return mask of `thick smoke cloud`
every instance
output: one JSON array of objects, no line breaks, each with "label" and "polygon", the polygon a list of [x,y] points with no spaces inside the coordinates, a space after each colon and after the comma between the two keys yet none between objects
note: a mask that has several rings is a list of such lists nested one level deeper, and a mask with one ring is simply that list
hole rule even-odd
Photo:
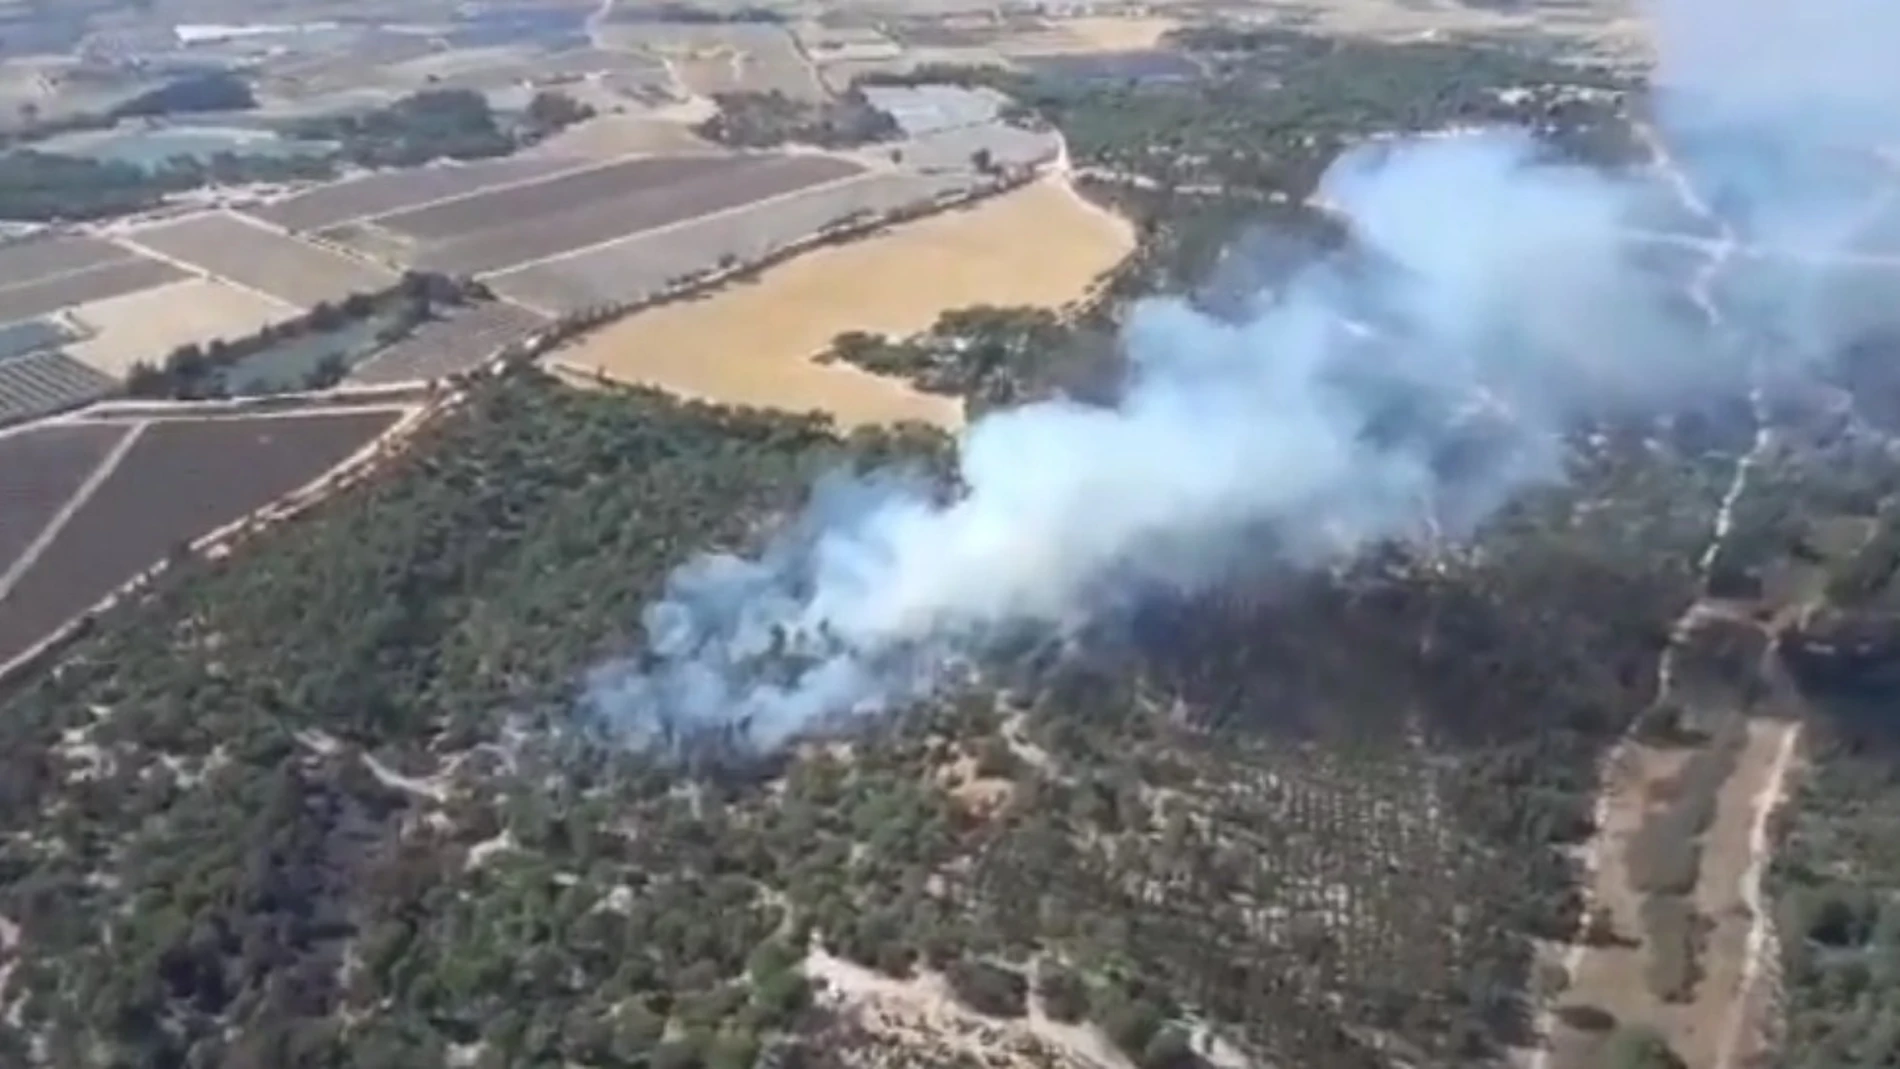
[{"label": "thick smoke cloud", "polygon": [[[948,500],[900,472],[819,485],[803,518],[754,559],[711,554],[682,566],[644,616],[646,656],[601,667],[588,678],[587,710],[636,745],[677,731],[724,730],[765,749],[829,720],[874,712],[926,692],[963,664],[1004,643],[1061,639],[1155,587],[1197,589],[1264,564],[1311,564],[1423,528],[1457,532],[1529,483],[1559,475],[1561,431],[1592,412],[1664,409],[1747,374],[1732,338],[1686,295],[1681,258],[1657,257],[1658,243],[1632,236],[1675,191],[1663,175],[1615,175],[1548,162],[1525,133],[1504,130],[1368,145],[1335,161],[1319,194],[1352,225],[1354,250],[1319,258],[1236,314],[1216,319],[1179,298],[1156,298],[1133,308],[1124,329],[1129,381],[1113,408],[1054,399],[988,415],[966,428],[959,446],[960,493]],[[1893,314],[1875,292],[1826,264],[1866,240],[1883,165],[1874,149],[1900,136],[1900,67],[1885,58],[1900,12],[1876,0],[1667,0],[1655,12],[1659,59],[1653,121],[1674,165],[1722,219],[1686,248],[1704,260],[1730,235],[1739,241],[1721,307],[1781,341],[1792,359],[1818,359],[1842,336]]]}]

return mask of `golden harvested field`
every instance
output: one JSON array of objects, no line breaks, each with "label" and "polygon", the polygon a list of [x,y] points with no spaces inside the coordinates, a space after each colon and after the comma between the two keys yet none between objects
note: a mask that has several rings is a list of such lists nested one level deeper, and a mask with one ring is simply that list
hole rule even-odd
[{"label": "golden harvested field", "polygon": [[209,279],[197,278],[85,304],[73,310],[73,316],[97,333],[67,347],[71,354],[100,371],[122,379],[133,363],[141,360],[157,365],[177,346],[248,335],[270,323],[285,320],[301,313],[295,306],[272,301],[261,294]]},{"label": "golden harvested field", "polygon": [[857,330],[904,336],[928,329],[943,311],[980,304],[1058,306],[1084,295],[1095,280],[1134,249],[1134,234],[1126,222],[1085,201],[1058,178],[1049,178],[962,210],[936,215],[854,243],[815,250],[767,271],[757,281],[733,285],[696,300],[672,303],[630,316],[554,353],[554,362],[576,372],[656,386],[690,397],[800,411],[827,410],[844,426],[909,419],[954,426],[961,422],[960,403],[842,365],[821,365],[812,360],[840,333]]},{"label": "golden harvested field", "polygon": [[1052,20],[1048,30],[1003,36],[997,43],[1009,52],[1047,54],[1132,51],[1155,47],[1165,33],[1179,25],[1178,20],[1162,17],[1127,17],[1099,16]]},{"label": "golden harvested field", "polygon": [[568,159],[609,160],[636,153],[686,153],[707,154],[721,151],[719,147],[694,135],[687,124],[644,116],[604,114],[562,130],[527,151],[534,155]]}]

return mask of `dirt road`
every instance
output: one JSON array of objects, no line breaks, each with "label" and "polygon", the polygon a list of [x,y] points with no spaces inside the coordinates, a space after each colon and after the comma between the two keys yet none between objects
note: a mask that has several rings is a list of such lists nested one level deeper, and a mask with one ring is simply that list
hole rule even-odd
[{"label": "dirt road", "polygon": [[[1758,989],[1774,944],[1771,911],[1764,904],[1761,883],[1772,849],[1769,820],[1785,795],[1801,733],[1797,720],[1749,719],[1731,772],[1715,791],[1713,816],[1700,838],[1700,865],[1692,894],[1687,897],[1701,931],[1695,958],[1701,974],[1685,996],[1667,1001],[1657,993],[1650,974],[1660,951],[1646,930],[1643,895],[1633,886],[1627,850],[1638,831],[1674,804],[1673,783],[1691,754],[1687,748],[1658,746],[1628,737],[1608,755],[1598,807],[1598,831],[1585,851],[1587,902],[1608,914],[1617,940],[1586,946],[1580,936],[1561,956],[1570,981],[1562,1002],[1608,1010],[1621,1023],[1644,1023],[1659,1029],[1692,1069],[1730,1069],[1758,1044],[1767,1003]],[[1650,137],[1664,177],[1689,209],[1714,226],[1718,236],[1698,244],[1709,256],[1691,284],[1690,295],[1718,336],[1728,328],[1714,286],[1743,250],[1733,229],[1710,209],[1658,138]],[[1775,442],[1760,382],[1749,391],[1757,429],[1751,447],[1738,461],[1714,518],[1710,539],[1698,562],[1704,582],[1732,532],[1735,509]],[[1680,653],[1704,626],[1738,620],[1704,594],[1677,621],[1657,667],[1657,703],[1672,702],[1678,697]],[[1532,1069],[1582,1069],[1593,1064],[1602,1036],[1571,1029],[1546,1016],[1544,1029],[1550,1043],[1531,1058]],[[1712,723],[1748,716],[1752,710],[1698,708],[1698,720]]]}]

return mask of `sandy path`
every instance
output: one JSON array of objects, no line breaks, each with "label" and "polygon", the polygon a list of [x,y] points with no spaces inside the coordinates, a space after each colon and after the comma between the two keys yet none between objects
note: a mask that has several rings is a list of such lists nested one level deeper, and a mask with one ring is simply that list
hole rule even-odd
[{"label": "sandy path", "polygon": [[1754,820],[1750,829],[1748,866],[1740,881],[1739,894],[1751,920],[1746,939],[1743,968],[1719,1039],[1714,1069],[1730,1069],[1740,1052],[1745,1052],[1744,1041],[1760,1042],[1763,1036],[1746,1034],[1751,1021],[1760,1029],[1758,1014],[1769,1012],[1771,1007],[1760,1004],[1758,986],[1768,956],[1777,950],[1768,905],[1763,896],[1763,878],[1772,854],[1771,819],[1786,799],[1801,731],[1798,722],[1781,725],[1771,773],[1754,801]]},{"label": "sandy path", "polygon": [[1058,307],[1086,294],[1093,282],[1133,250],[1134,233],[1127,223],[1078,197],[1060,176],[1052,176],[969,207],[933,215],[848,244],[822,247],[767,270],[755,281],[733,284],[698,299],[675,301],[625,318],[555,353],[552,361],[572,372],[652,385],[691,397],[798,411],[825,410],[847,426],[911,419],[953,428],[961,423],[961,404],[849,366],[814,362],[839,333],[856,330],[902,337],[928,329],[944,311],[983,304]]}]

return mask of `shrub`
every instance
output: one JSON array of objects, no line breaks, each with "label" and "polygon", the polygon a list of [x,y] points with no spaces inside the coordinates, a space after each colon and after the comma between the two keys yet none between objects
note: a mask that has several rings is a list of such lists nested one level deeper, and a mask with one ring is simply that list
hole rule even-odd
[{"label": "shrub", "polygon": [[1683,1002],[1690,999],[1701,976],[1698,952],[1705,922],[1683,898],[1655,896],[1643,902],[1642,916],[1649,953],[1646,978],[1653,993],[1667,1002]]},{"label": "shrub", "polygon": [[1038,976],[1037,993],[1041,1000],[1044,1013],[1051,1019],[1063,1022],[1075,1022],[1088,1015],[1090,1005],[1087,986],[1077,974],[1063,967],[1045,963]]},{"label": "shrub", "polygon": [[1178,1027],[1166,1026],[1156,1031],[1144,1047],[1139,1063],[1142,1069],[1185,1069],[1195,1064],[1196,1058],[1192,1050],[1188,1035]]},{"label": "shrub", "polygon": [[1027,1011],[1027,981],[1018,973],[984,961],[965,959],[951,965],[945,975],[960,1000],[973,1009],[986,1015],[1000,1017],[1021,1017]]},{"label": "shrub", "polygon": [[1566,1026],[1579,1032],[1596,1033],[1608,1032],[1615,1028],[1617,1023],[1615,1015],[1600,1007],[1583,1004],[1571,1004],[1558,1007],[1554,1012],[1556,1017]]},{"label": "shrub", "polygon": [[1604,1064],[1610,1069],[1686,1069],[1686,1064],[1669,1046],[1666,1040],[1654,1030],[1646,1026],[1630,1026],[1619,1030],[1606,1045]]}]

